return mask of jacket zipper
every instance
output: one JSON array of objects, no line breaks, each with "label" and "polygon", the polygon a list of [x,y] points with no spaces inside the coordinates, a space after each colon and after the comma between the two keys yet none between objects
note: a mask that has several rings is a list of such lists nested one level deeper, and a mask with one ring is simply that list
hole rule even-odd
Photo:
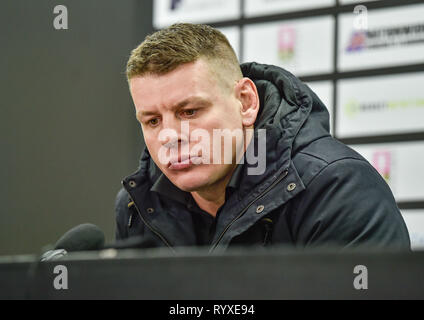
[{"label": "jacket zipper", "polygon": [[210,254],[217,246],[222,239],[224,235],[228,230],[240,217],[244,215],[244,214],[252,204],[259,200],[263,197],[273,188],[288,175],[288,170],[285,170],[277,180],[275,181],[265,190],[257,197],[248,204],[226,227],[221,234],[217,240],[213,245],[209,251]]},{"label": "jacket zipper", "polygon": [[134,200],[130,194],[131,193],[127,192],[129,196],[129,197],[134,204],[134,206],[140,218],[147,227],[163,241],[167,247],[169,247],[175,254],[175,250],[174,249],[164,237],[154,228],[144,219],[137,206]]}]

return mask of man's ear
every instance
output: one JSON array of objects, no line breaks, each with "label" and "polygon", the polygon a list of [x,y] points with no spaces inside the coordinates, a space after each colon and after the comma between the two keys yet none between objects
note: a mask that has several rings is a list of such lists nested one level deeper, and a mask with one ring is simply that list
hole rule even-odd
[{"label": "man's ear", "polygon": [[253,126],[257,116],[259,109],[259,98],[256,86],[252,80],[248,78],[241,78],[235,86],[235,90],[236,98],[240,101],[241,105],[241,109],[242,121],[243,126],[247,128]]}]

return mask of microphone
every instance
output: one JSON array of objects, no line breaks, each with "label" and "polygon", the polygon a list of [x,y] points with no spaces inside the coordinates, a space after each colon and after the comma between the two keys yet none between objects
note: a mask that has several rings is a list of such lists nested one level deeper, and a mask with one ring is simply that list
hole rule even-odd
[{"label": "microphone", "polygon": [[103,231],[100,228],[93,224],[86,223],[77,226],[71,229],[62,236],[56,243],[54,249],[48,251],[42,255],[40,260],[43,261],[55,260],[59,259],[67,254],[67,252],[84,251],[99,250],[104,248],[105,238]]},{"label": "microphone", "polygon": [[103,232],[100,228],[93,224],[86,223],[76,226],[64,234],[56,243],[53,250],[50,250],[46,252],[41,256],[40,261],[48,261],[57,260],[68,254],[68,252],[83,251],[89,251],[111,249],[119,250],[122,249],[142,249],[155,247],[155,239],[151,236],[136,236],[105,245],[105,237]]},{"label": "microphone", "polygon": [[67,251],[67,252],[82,251],[99,250],[103,248],[105,241],[105,237],[103,232],[100,228],[93,224],[86,223],[77,226],[71,229],[62,236],[56,243],[54,250],[63,249]]}]

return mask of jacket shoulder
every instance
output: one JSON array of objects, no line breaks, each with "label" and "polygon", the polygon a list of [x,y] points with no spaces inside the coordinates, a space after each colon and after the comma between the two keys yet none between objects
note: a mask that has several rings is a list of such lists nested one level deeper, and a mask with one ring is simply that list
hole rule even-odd
[{"label": "jacket shoulder", "polygon": [[306,186],[308,185],[316,175],[317,175],[325,168],[329,165],[344,159],[350,159],[361,160],[365,166],[372,166],[361,155],[346,145],[337,140],[332,137],[326,137],[314,141],[296,153],[293,158],[293,162],[297,170],[300,177]]},{"label": "jacket shoulder", "polygon": [[[302,155],[303,165],[310,164],[308,168],[302,168],[304,176],[307,176],[306,190],[296,200],[294,214],[292,218],[293,226],[298,242],[307,245],[322,245],[332,243],[346,247],[365,245],[409,249],[410,243],[408,232],[390,188],[378,172],[362,157],[348,147],[337,149],[335,144],[335,153],[327,156],[314,156],[308,153]],[[314,174],[307,174],[309,169],[314,170]]]}]

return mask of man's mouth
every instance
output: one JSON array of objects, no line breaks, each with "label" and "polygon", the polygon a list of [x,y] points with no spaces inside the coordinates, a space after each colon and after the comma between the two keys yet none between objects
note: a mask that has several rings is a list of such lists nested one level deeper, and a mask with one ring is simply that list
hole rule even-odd
[{"label": "man's mouth", "polygon": [[198,162],[199,156],[181,155],[180,156],[172,158],[170,160],[168,164],[168,169],[173,170],[183,170],[188,168],[195,164],[193,161],[195,158]]}]

